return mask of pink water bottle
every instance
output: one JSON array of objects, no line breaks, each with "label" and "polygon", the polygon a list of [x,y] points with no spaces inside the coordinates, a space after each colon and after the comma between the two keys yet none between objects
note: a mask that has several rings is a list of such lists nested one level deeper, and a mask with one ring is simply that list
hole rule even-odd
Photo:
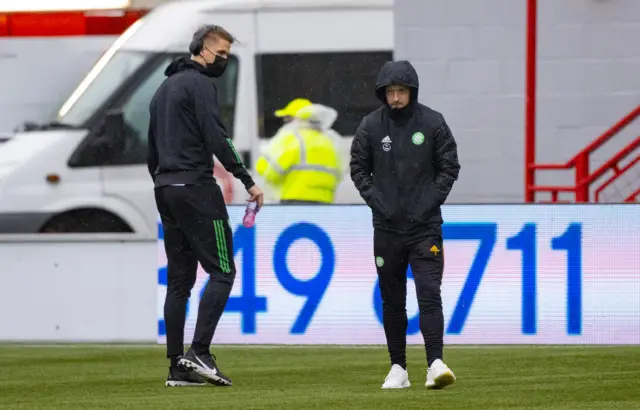
[{"label": "pink water bottle", "polygon": [[254,226],[255,222],[255,218],[258,211],[257,207],[257,203],[254,201],[250,202],[249,202],[246,208],[245,213],[243,220],[243,226],[247,228],[250,228]]}]

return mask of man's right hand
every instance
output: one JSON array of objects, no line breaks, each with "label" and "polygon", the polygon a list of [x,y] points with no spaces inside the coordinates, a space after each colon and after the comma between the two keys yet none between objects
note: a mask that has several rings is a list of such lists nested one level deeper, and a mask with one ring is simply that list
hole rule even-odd
[{"label": "man's right hand", "polygon": [[257,203],[258,209],[262,208],[264,200],[264,195],[262,191],[257,185],[253,185],[252,187],[247,190],[250,195],[249,201],[251,202],[255,201]]}]

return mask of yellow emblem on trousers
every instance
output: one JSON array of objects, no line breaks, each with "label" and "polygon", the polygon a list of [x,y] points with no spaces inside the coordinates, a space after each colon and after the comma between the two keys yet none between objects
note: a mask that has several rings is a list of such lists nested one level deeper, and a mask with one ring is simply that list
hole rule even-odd
[{"label": "yellow emblem on trousers", "polygon": [[433,254],[437,256],[437,255],[440,251],[436,245],[433,245],[430,249],[430,250]]}]

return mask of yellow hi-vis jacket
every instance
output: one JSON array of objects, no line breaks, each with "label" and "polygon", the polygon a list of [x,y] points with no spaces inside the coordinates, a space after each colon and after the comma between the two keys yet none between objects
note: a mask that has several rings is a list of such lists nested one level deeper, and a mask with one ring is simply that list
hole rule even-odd
[{"label": "yellow hi-vis jacket", "polygon": [[342,171],[341,160],[338,149],[330,137],[319,131],[309,128],[285,126],[272,138],[263,154],[256,162],[256,170],[259,175],[263,176],[268,183],[279,188],[280,192],[280,200],[292,200],[309,201],[321,203],[333,203],[336,190],[342,178]]}]

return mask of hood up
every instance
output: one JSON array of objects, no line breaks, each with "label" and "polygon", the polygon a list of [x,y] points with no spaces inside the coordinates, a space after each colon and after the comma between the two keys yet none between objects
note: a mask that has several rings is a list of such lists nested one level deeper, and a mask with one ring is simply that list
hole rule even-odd
[{"label": "hood up", "polygon": [[[390,112],[399,111],[397,116],[401,118],[405,114],[410,114],[418,98],[419,86],[419,81],[417,73],[415,69],[409,61],[405,60],[399,61],[390,61],[384,64],[377,77],[375,93],[377,97]],[[385,87],[392,85],[401,85],[409,88],[411,92],[410,101],[409,105],[401,110],[391,110],[391,107],[387,104],[385,91]]]}]

